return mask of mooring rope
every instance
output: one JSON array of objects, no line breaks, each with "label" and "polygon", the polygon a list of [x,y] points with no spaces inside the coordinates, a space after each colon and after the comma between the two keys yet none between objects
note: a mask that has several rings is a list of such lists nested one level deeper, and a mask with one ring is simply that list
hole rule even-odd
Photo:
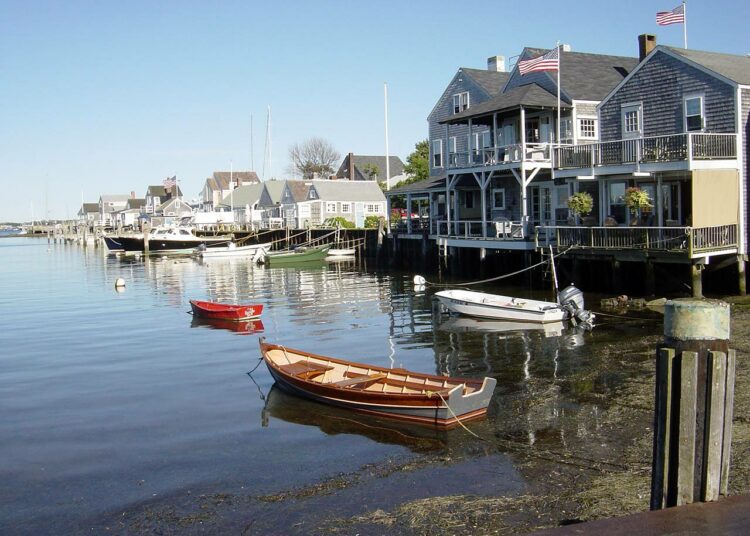
[{"label": "mooring rope", "polygon": [[[415,276],[414,284],[424,285],[428,285],[436,287],[459,287],[477,285],[495,281],[511,277],[547,264],[556,258],[564,255],[569,251],[580,246],[571,246],[556,255],[551,255],[550,259],[546,259],[535,264],[513,272],[482,280],[457,284],[453,283],[440,283],[430,282],[419,276]],[[418,284],[416,278],[420,278]]]},{"label": "mooring rope", "polygon": [[487,441],[486,439],[478,435],[470,430],[466,427],[458,416],[454,413],[452,409],[448,403],[444,398],[440,392],[428,392],[428,399],[433,394],[437,394],[445,405],[450,413],[456,420],[461,427],[470,434],[475,437],[483,441]]}]

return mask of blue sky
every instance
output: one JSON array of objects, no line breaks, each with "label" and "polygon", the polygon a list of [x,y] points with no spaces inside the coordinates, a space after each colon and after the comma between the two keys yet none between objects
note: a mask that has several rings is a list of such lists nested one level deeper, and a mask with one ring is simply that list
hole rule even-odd
[{"label": "blue sky", "polygon": [[[214,170],[250,169],[250,119],[252,114],[255,170],[262,171],[267,105],[272,109],[271,164],[266,163],[266,176],[289,177],[288,147],[315,135],[329,140],[340,153],[384,154],[383,82],[388,82],[390,152],[405,158],[416,142],[427,137],[426,117],[458,67],[486,68],[486,57],[499,54],[511,58],[526,46],[551,47],[558,40],[578,51],[637,56],[637,34],[655,33],[660,44],[682,46],[682,26],[657,27],[654,13],[676,7],[678,0],[489,2],[423,1],[406,2],[310,1],[255,2],[251,1],[0,1],[0,180],[5,195],[0,196],[0,221],[30,219],[32,203],[36,217],[74,217],[82,200],[97,201],[100,194],[135,192],[141,198],[148,186],[176,173],[187,196],[194,197]],[[688,47],[738,54],[750,53],[746,27],[750,14],[750,1],[688,1]]]}]

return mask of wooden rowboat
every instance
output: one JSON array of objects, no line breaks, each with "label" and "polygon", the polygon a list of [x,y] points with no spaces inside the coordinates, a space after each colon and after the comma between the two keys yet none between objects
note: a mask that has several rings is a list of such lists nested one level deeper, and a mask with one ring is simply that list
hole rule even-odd
[{"label": "wooden rowboat", "polygon": [[206,318],[239,321],[260,317],[264,305],[259,304],[243,305],[238,305],[224,304],[206,301],[190,300],[192,311],[194,315]]},{"label": "wooden rowboat", "polygon": [[316,246],[302,246],[290,251],[269,252],[266,256],[265,260],[267,264],[273,266],[294,264],[303,262],[320,261],[324,260],[331,246],[330,244]]},{"label": "wooden rowboat", "polygon": [[292,393],[321,402],[354,410],[358,412],[382,416],[409,422],[445,428],[452,428],[460,423],[484,417],[496,383],[495,378],[473,379],[431,375],[399,369],[389,369],[328,357],[265,342],[261,337],[260,342],[261,354],[270,372],[280,387]]}]

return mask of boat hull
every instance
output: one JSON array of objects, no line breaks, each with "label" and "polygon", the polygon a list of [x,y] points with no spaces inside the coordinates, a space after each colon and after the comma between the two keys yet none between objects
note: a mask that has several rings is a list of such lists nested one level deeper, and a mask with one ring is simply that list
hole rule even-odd
[{"label": "boat hull", "polygon": [[253,257],[259,254],[265,255],[273,244],[269,241],[268,243],[248,245],[249,246],[239,246],[233,247],[227,246],[207,248],[207,250],[197,251],[197,255],[203,258],[237,257]]},{"label": "boat hull", "polygon": [[195,300],[191,300],[190,303],[193,314],[203,318],[215,320],[242,321],[260,317],[264,306],[260,304],[242,305],[236,305],[220,304],[213,302],[208,302]]},{"label": "boat hull", "polygon": [[[399,369],[389,369],[344,361],[268,344],[261,341],[261,352],[271,374],[279,387],[290,393],[323,403],[352,410],[361,413],[376,415],[407,422],[444,428],[452,428],[464,422],[484,417],[496,383],[494,377],[477,380],[428,375]],[[365,369],[376,376],[385,384],[382,392],[360,388],[342,387],[341,383],[347,384],[353,380],[321,382],[298,377],[285,371],[269,354],[273,350],[281,350],[285,356],[292,354],[292,359],[302,355],[320,362],[328,362],[332,367],[343,366]],[[397,385],[406,383],[423,382],[425,392],[384,392],[389,381]],[[292,366],[305,361],[301,360],[288,363]],[[464,393],[469,385],[472,392]],[[377,389],[377,384],[369,384]]]},{"label": "boat hull", "polygon": [[560,322],[565,318],[565,313],[556,303],[533,300],[527,300],[498,295],[494,295],[476,292],[459,290],[438,291],[435,296],[449,311],[459,314],[474,317],[521,322],[541,323]]},{"label": "boat hull", "polygon": [[303,250],[297,250],[290,252],[279,253],[275,252],[269,253],[266,257],[266,263],[272,266],[285,265],[289,265],[298,263],[324,260],[331,246],[319,246],[317,247],[310,247]]}]

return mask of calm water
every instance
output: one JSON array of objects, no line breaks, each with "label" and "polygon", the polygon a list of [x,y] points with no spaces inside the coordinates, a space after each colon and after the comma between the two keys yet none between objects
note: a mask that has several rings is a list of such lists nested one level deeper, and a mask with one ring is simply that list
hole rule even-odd
[{"label": "calm water", "polygon": [[[440,317],[429,294],[413,292],[411,274],[383,275],[354,264],[324,264],[298,269],[253,267],[240,260],[207,262],[169,258],[143,260],[105,256],[100,249],[48,244],[44,239],[10,238],[0,240],[0,430],[0,534],[84,533],[101,519],[149,501],[157,501],[189,490],[260,495],[296,488],[397,456],[419,458],[430,452],[452,449],[464,462],[424,472],[432,487],[412,485],[421,475],[397,476],[349,492],[350,505],[336,505],[354,512],[363,495],[382,507],[432,494],[521,492],[535,476],[518,470],[511,456],[477,447],[478,443],[460,429],[437,437],[418,429],[400,428],[297,399],[271,389],[271,378],[263,365],[252,374],[257,385],[245,374],[258,363],[257,339],[260,332],[271,341],[324,354],[423,371],[475,376],[494,375],[499,381],[488,420],[471,427],[482,434],[555,447],[596,423],[597,405],[586,401],[585,391],[615,389],[619,376],[606,371],[594,387],[580,387],[576,379],[603,364],[598,349],[618,341],[660,331],[659,324],[615,322],[585,334],[570,330],[509,330],[500,325]],[[188,314],[190,298],[265,304],[262,323],[234,326],[239,332],[200,322]],[[540,404],[508,414],[513,401],[540,398]],[[126,280],[125,292],[116,292],[113,282],[120,277]],[[523,289],[499,289],[528,295]],[[562,385],[552,396],[543,392]]]}]

